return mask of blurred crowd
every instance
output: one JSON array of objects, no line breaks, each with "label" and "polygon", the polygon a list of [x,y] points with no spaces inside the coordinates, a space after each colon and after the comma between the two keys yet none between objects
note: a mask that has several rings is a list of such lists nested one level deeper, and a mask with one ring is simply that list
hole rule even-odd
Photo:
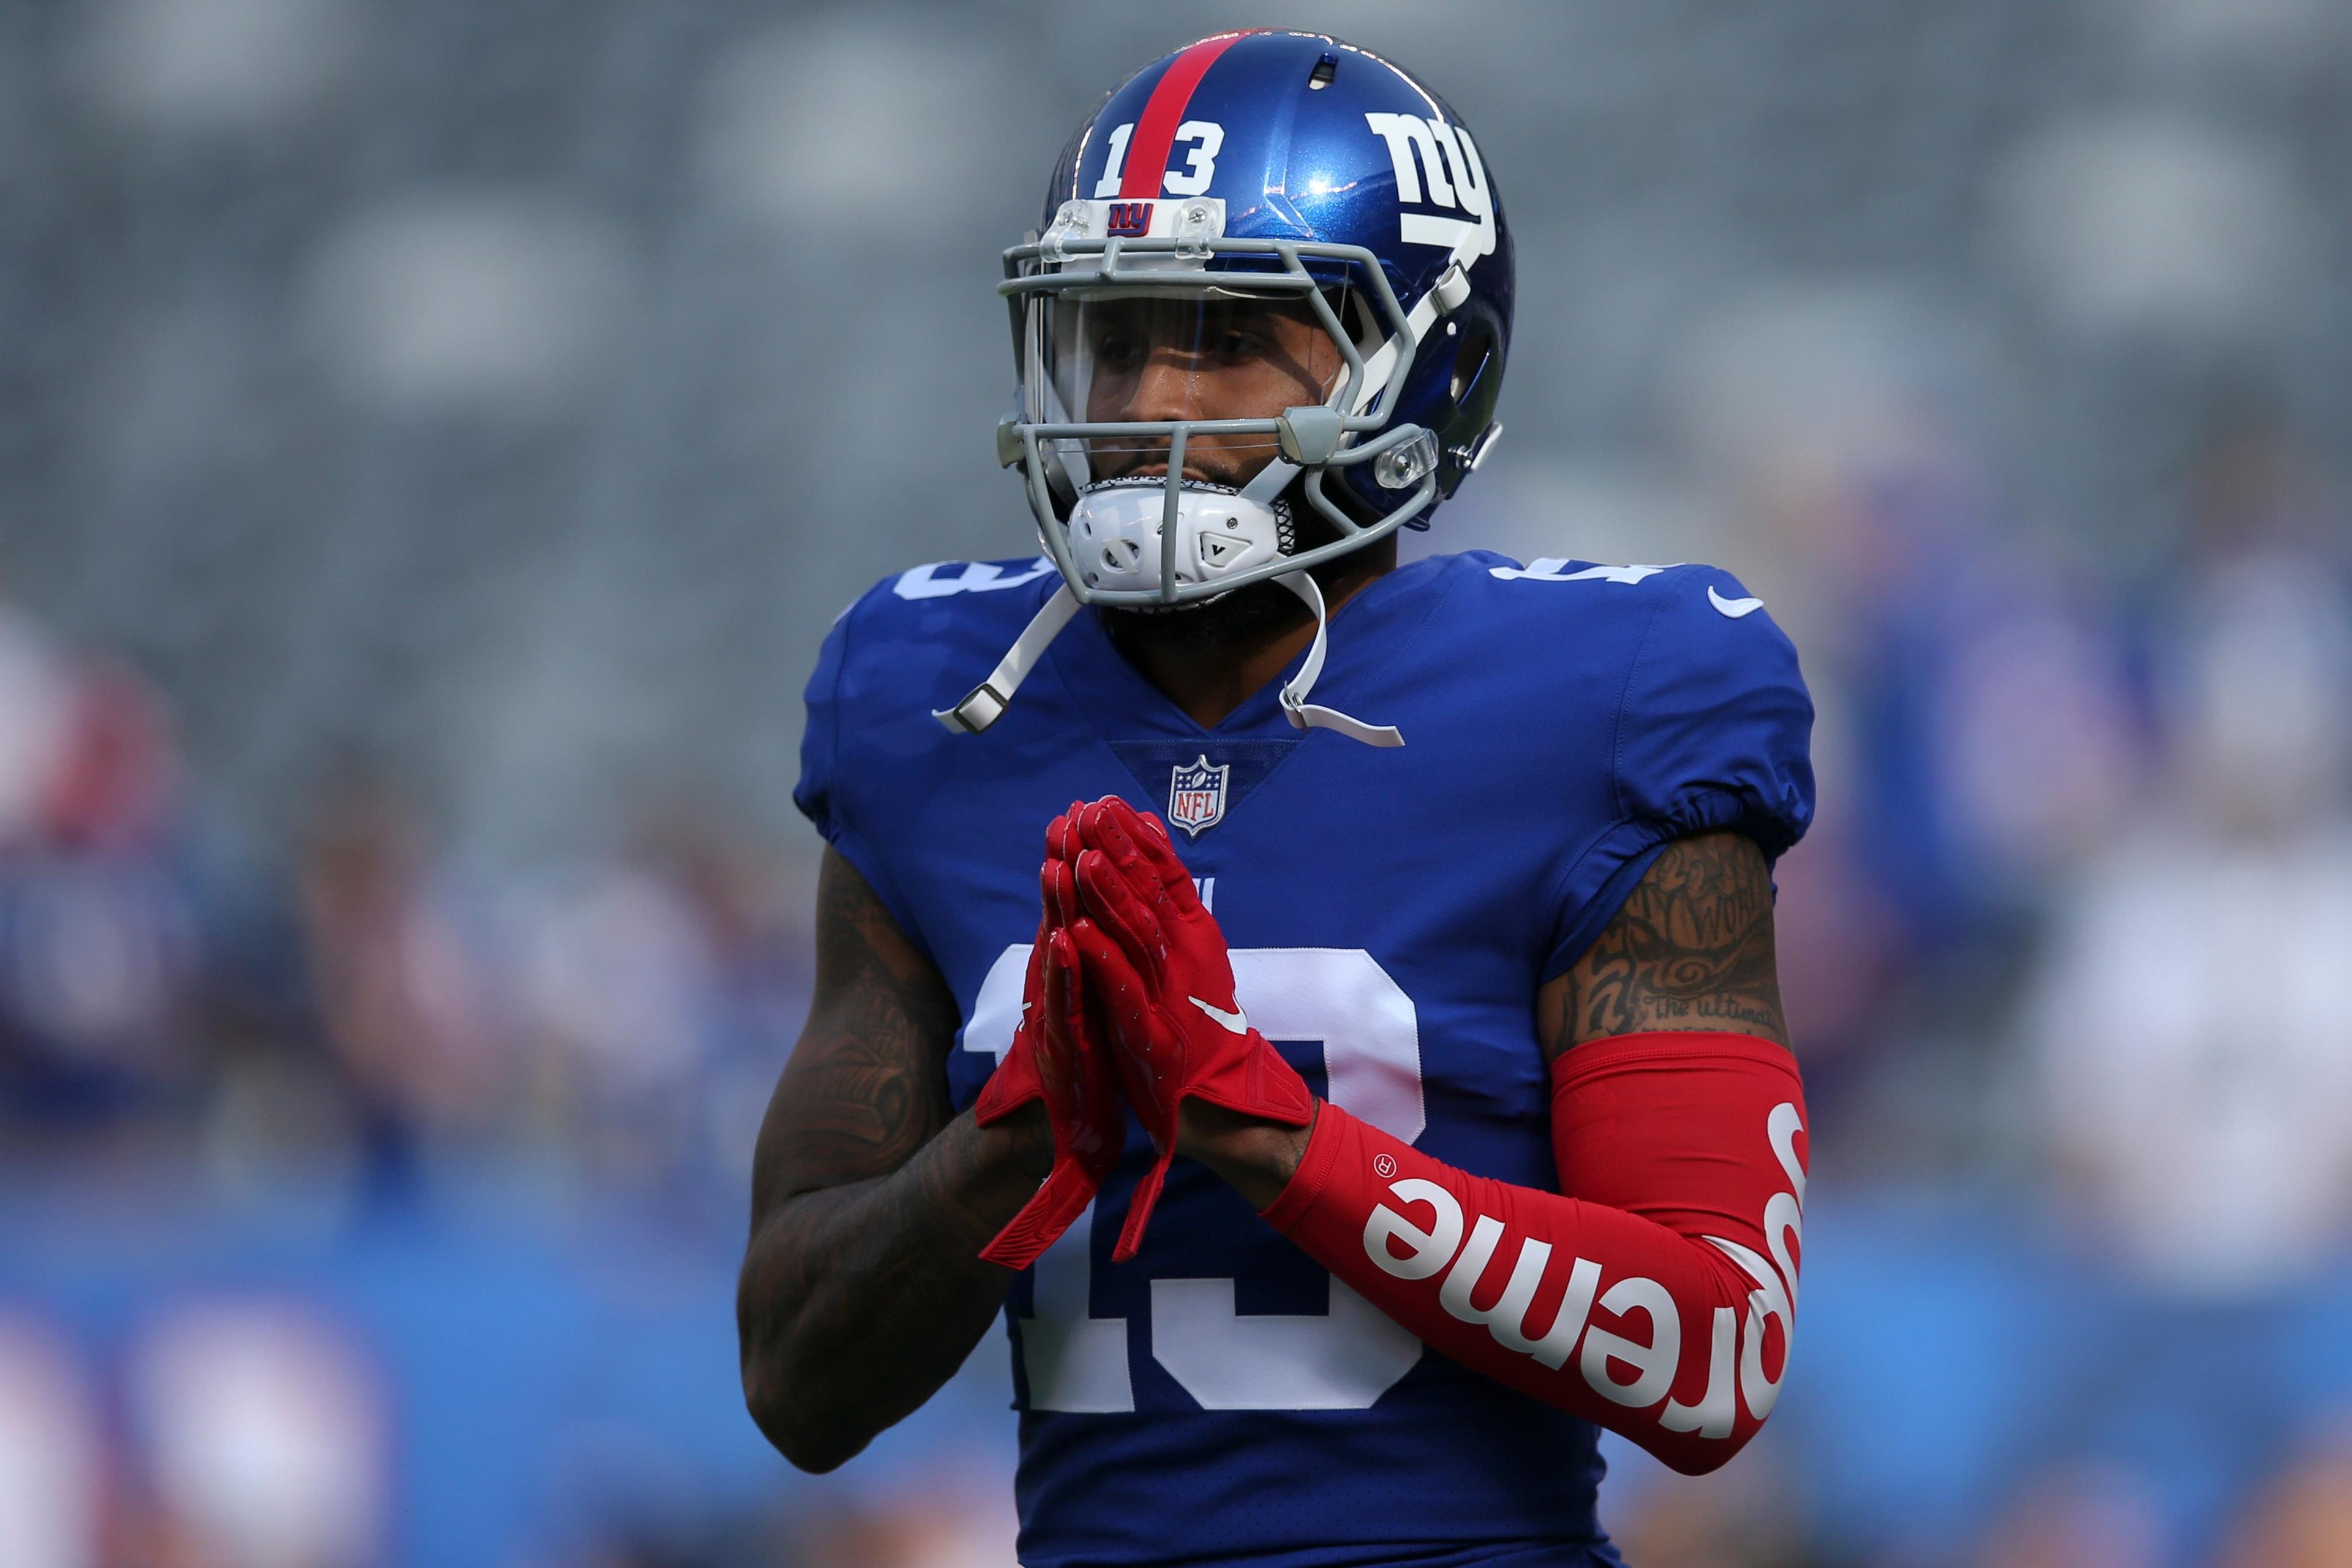
[{"label": "blurred crowd", "polygon": [[290,1171],[353,1202],[396,1201],[420,1182],[479,1163],[547,1162],[566,1185],[679,1191],[683,1208],[740,1196],[767,1086],[806,1007],[810,953],[802,889],[710,802],[684,797],[647,805],[599,858],[530,874],[483,875],[451,852],[396,774],[362,757],[331,760],[279,843],[247,845],[210,819],[179,751],[170,705],[137,671],[102,653],[60,646],[23,611],[0,608],[0,1150],[19,1169],[154,1164],[256,1190]]}]

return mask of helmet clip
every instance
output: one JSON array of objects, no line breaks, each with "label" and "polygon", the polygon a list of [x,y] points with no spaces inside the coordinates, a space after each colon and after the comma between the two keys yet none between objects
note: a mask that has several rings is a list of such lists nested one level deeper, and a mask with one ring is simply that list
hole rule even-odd
[{"label": "helmet clip", "polygon": [[1344,419],[1339,410],[1326,405],[1303,405],[1286,409],[1278,418],[1277,442],[1283,457],[1304,468],[1328,463],[1336,453],[1344,431]]},{"label": "helmet clip", "polygon": [[1447,267],[1432,288],[1441,310],[1450,314],[1470,298],[1472,289],[1468,276],[1458,259]]}]

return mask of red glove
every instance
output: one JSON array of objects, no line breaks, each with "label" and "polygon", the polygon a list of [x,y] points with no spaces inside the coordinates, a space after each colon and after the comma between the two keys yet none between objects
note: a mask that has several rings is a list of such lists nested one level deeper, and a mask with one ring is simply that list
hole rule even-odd
[{"label": "red glove", "polygon": [[1079,812],[1077,880],[1087,916],[1069,926],[1113,1042],[1118,1079],[1160,1154],[1137,1190],[1112,1258],[1123,1263],[1136,1254],[1175,1151],[1181,1102],[1189,1097],[1295,1128],[1313,1121],[1315,1102],[1303,1079],[1249,1024],[1239,1007],[1225,942],[1158,820],[1108,796]]},{"label": "red glove", "polygon": [[1013,1269],[1024,1268],[1064,1233],[1094,1197],[1125,1146],[1126,1120],[1109,1053],[1102,1047],[1086,1009],[1079,956],[1066,928],[1080,908],[1069,856],[1076,848],[1073,823],[1076,803],[1047,829],[1047,858],[1041,869],[1043,914],[1026,970],[1022,1020],[1010,1049],[974,1102],[975,1121],[985,1128],[1039,1099],[1047,1106],[1055,1149],[1054,1164],[1041,1187],[979,1256]]}]

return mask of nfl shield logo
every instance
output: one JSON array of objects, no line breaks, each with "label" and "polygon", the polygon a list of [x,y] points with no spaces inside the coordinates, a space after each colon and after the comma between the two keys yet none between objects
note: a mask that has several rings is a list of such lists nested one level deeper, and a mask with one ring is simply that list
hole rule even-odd
[{"label": "nfl shield logo", "polygon": [[1212,765],[1203,752],[1193,763],[1172,768],[1167,820],[1194,837],[1221,820],[1224,813],[1230,764]]}]

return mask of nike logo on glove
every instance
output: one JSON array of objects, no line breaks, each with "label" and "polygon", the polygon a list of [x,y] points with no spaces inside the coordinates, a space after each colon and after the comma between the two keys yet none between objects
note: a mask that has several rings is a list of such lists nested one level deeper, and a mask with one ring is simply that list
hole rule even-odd
[{"label": "nike logo on glove", "polygon": [[1251,1027],[1244,1013],[1237,1007],[1230,1012],[1219,1008],[1196,997],[1187,997],[1193,1005],[1228,1031],[1236,1035],[1247,1035]]},{"label": "nike logo on glove", "polygon": [[1726,616],[1731,618],[1740,618],[1763,606],[1763,601],[1759,597],[1745,597],[1727,600],[1720,595],[1715,587],[1710,585],[1707,590],[1707,596],[1714,608]]}]

